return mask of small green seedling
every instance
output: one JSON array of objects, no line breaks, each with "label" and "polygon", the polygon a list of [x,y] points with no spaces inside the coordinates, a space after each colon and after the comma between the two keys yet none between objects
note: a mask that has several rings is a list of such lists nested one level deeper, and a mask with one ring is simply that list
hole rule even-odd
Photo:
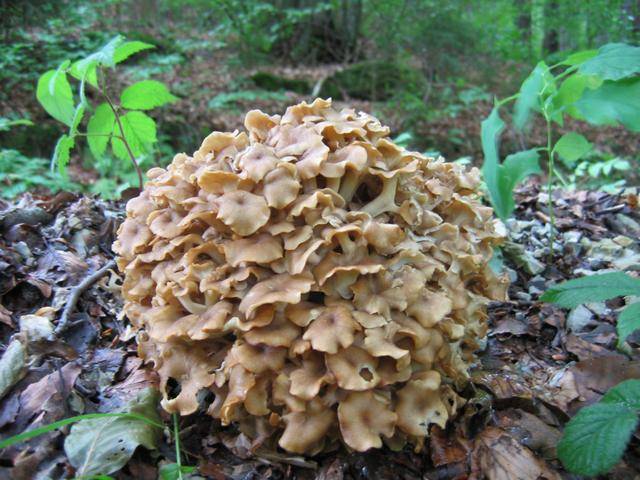
[{"label": "small green seedling", "polygon": [[[144,112],[177,100],[163,83],[153,80],[143,80],[127,87],[120,93],[119,98],[112,97],[107,80],[110,71],[134,54],[154,47],[150,44],[138,41],[127,41],[119,34],[98,51],[73,63],[69,60],[63,61],[57,69],[45,72],[38,80],[36,96],[41,105],[51,116],[69,127],[69,131],[60,137],[56,145],[52,160],[52,168],[55,164],[63,175],[70,158],[70,153],[79,137],[86,137],[91,152],[97,160],[105,156],[109,143],[114,157],[131,161],[136,171],[140,188],[143,184],[143,177],[138,160],[140,156],[150,153],[157,140],[155,121]],[[103,102],[94,107],[86,91],[88,85]],[[68,75],[79,81],[77,98],[73,95]],[[86,131],[79,131],[87,115]]]},{"label": "small green seedling", "polygon": [[[597,274],[567,281],[552,287],[541,296],[540,300],[545,302],[554,303],[566,308],[574,308],[585,303],[605,301],[616,297],[625,296],[640,297],[640,279],[632,277],[622,272],[612,272],[601,274]],[[617,323],[618,345],[622,346],[627,337],[636,330],[640,328],[640,301],[627,305],[619,314]]]},{"label": "small green seedling", "polygon": [[[572,54],[561,62],[550,66],[543,62],[539,62],[524,82],[517,94],[496,102],[489,116],[481,123],[481,136],[484,158],[482,170],[489,194],[489,198],[498,216],[504,220],[511,215],[515,207],[512,195],[513,190],[526,176],[541,173],[539,164],[540,152],[545,154],[547,161],[548,180],[547,187],[550,222],[550,248],[553,249],[554,231],[554,217],[552,195],[555,179],[559,175],[554,162],[557,156],[566,168],[572,169],[577,161],[591,150],[592,144],[583,136],[574,132],[564,134],[554,142],[553,125],[563,126],[566,116],[585,121],[594,125],[614,125],[621,124],[632,131],[640,132],[640,47],[616,43],[605,45],[598,50],[584,51]],[[506,104],[515,100],[512,122],[516,132],[523,132],[533,111],[540,113],[546,124],[546,145],[525,150],[509,155],[501,164],[499,152],[500,136],[506,125],[500,116],[500,109]]]}]

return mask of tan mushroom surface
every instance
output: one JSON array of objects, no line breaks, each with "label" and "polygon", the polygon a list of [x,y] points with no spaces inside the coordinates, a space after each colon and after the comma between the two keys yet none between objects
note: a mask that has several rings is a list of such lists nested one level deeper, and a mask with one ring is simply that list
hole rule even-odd
[{"label": "tan mushroom surface", "polygon": [[[164,409],[186,415],[202,409],[225,425],[234,424],[248,436],[269,433],[285,451],[312,455],[341,441],[357,452],[380,447],[385,443],[422,445],[432,423],[443,427],[459,405],[454,390],[465,383],[480,340],[486,333],[486,303],[505,296],[507,281],[495,277],[488,265],[494,247],[502,242],[500,225],[480,200],[478,171],[406,150],[389,140],[389,129],[368,113],[333,109],[330,99],[290,106],[282,116],[250,111],[245,118],[246,132],[212,133],[192,156],[178,154],[166,169],[153,168],[143,193],[130,202],[114,248],[124,279],[125,312],[138,333],[139,354],[160,373]],[[203,389],[212,392],[213,404],[202,405]]]}]

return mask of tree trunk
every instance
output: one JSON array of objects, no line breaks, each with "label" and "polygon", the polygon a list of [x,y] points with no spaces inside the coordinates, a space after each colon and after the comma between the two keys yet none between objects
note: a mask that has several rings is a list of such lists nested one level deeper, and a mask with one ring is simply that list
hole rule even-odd
[{"label": "tree trunk", "polygon": [[531,0],[531,44],[530,42],[531,55],[537,60],[541,59],[543,55],[543,49],[545,34],[545,0]]}]

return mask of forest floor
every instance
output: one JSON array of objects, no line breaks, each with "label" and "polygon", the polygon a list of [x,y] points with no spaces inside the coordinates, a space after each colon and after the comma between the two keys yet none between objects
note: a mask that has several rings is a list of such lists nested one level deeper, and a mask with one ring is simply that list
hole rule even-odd
[{"label": "forest floor", "polygon": [[[387,449],[354,454],[341,449],[312,458],[293,457],[250,441],[231,427],[224,428],[201,413],[180,419],[184,464],[197,465],[201,476],[216,479],[316,478],[321,479],[433,479],[478,478],[501,479],[571,478],[561,467],[554,450],[565,422],[581,407],[597,401],[606,390],[624,379],[640,377],[640,356],[634,347],[624,354],[615,349],[615,302],[591,304],[569,312],[537,301],[540,293],[556,282],[604,269],[637,269],[640,264],[640,218],[637,195],[616,196],[598,192],[556,192],[554,200],[558,233],[551,260],[548,245],[547,194],[533,181],[517,191],[518,210],[509,222],[510,238],[504,249],[506,269],[512,280],[508,301],[490,304],[490,327],[487,341],[465,389],[459,392],[466,402],[444,431],[435,426],[425,448],[417,453],[408,447],[398,453]],[[75,287],[113,259],[111,245],[124,211],[123,204],[63,193],[50,197],[25,196],[13,203],[0,203],[0,341],[5,345],[16,339],[26,347],[26,357],[8,373],[0,368],[0,385],[9,373],[12,386],[0,399],[0,439],[80,413],[114,411],[126,405],[141,390],[157,383],[156,375],[137,358],[135,341],[121,312],[122,301],[119,295],[120,276],[113,268],[83,291]],[[63,451],[66,428],[0,451],[0,479],[72,478],[75,474]],[[172,446],[165,439],[155,453],[140,447],[116,479],[158,479],[158,463],[176,461]],[[640,473],[640,442],[635,438],[623,461],[610,474],[609,478],[637,478]],[[54,333],[64,308],[76,294],[81,294],[64,330]],[[631,347],[640,346],[640,335],[629,339]]]}]

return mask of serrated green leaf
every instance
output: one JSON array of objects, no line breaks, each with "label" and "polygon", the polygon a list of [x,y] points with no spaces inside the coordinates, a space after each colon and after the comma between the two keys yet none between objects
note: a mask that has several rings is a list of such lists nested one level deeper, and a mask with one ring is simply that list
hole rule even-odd
[{"label": "serrated green leaf", "polygon": [[[138,446],[143,446],[148,449],[155,449],[161,433],[160,429],[140,420],[124,417],[87,420],[79,422],[73,426],[64,443],[64,449],[70,462],[76,469],[76,476],[81,477],[102,474],[110,474],[122,468],[131,457]],[[157,412],[158,392],[152,389],[146,389],[133,401],[129,404],[126,410],[140,414],[156,422],[161,422]]]},{"label": "serrated green leaf", "polygon": [[[621,345],[629,335],[640,328],[640,302],[636,302],[624,308],[618,317],[617,324],[618,344]],[[638,398],[640,402],[640,394]]]},{"label": "serrated green leaf", "polygon": [[96,109],[89,121],[87,127],[87,139],[91,151],[95,158],[101,158],[105,152],[108,143],[110,139],[109,135],[113,134],[115,123],[115,117],[113,111],[107,103],[101,103]]},{"label": "serrated green leaf", "polygon": [[538,105],[539,100],[539,96],[544,86],[544,74],[548,71],[548,67],[545,62],[539,62],[531,73],[523,83],[520,89],[519,95],[515,103],[514,108],[513,123],[518,130],[522,130],[525,126],[530,116],[531,110]]},{"label": "serrated green leaf", "polygon": [[95,87],[98,87],[97,74],[98,59],[89,56],[88,58],[75,62],[71,66],[69,72],[73,77],[82,82],[86,82]]},{"label": "serrated green leaf", "polygon": [[622,272],[609,272],[611,273],[597,274],[567,281],[549,288],[540,298],[540,301],[554,303],[566,308],[574,308],[583,303],[603,301],[620,296],[633,295],[640,295],[640,280],[632,277]]},{"label": "serrated green leaf", "polygon": [[557,447],[558,456],[566,468],[571,472],[583,475],[596,475],[607,471],[620,461],[632,434],[639,422],[635,411],[622,404],[599,403],[580,410],[565,427],[564,434]]},{"label": "serrated green leaf", "polygon": [[85,106],[82,102],[76,106],[74,115],[70,129],[70,135],[72,136],[76,134],[79,126],[84,116],[85,110]]},{"label": "serrated green leaf", "polygon": [[144,50],[149,49],[155,48],[155,46],[144,42],[138,41],[130,41],[122,44],[116,47],[113,57],[115,65],[125,60],[134,54]]},{"label": "serrated green leaf", "polygon": [[149,110],[177,100],[177,97],[171,94],[166,85],[161,82],[153,80],[145,80],[136,83],[126,88],[121,95],[121,104],[124,108],[136,110]]},{"label": "serrated green leaf", "polygon": [[597,54],[580,65],[579,72],[586,75],[595,75],[605,80],[620,80],[636,74],[640,72],[640,47],[636,47],[621,43],[613,43],[602,46],[599,50]]},{"label": "serrated green leaf", "polygon": [[61,76],[66,76],[66,72],[70,64],[70,60],[65,60],[59,65],[51,79],[49,80],[48,89],[50,95],[54,95],[56,91],[56,85],[57,79]]},{"label": "serrated green leaf", "polygon": [[88,57],[97,61],[100,65],[108,67],[112,67],[116,65],[115,58],[115,53],[117,48],[122,45],[124,41],[124,37],[120,35],[116,35],[106,44],[99,50]]},{"label": "serrated green leaf", "polygon": [[558,154],[560,158],[567,167],[571,168],[577,160],[581,158],[592,149],[592,144],[583,136],[574,132],[570,132],[563,135],[556,143],[553,150]]},{"label": "serrated green leaf", "polygon": [[615,403],[624,405],[632,409],[640,410],[640,380],[631,379],[622,382],[612,388],[601,398],[600,403]]},{"label": "serrated green leaf", "polygon": [[574,66],[579,65],[590,59],[598,54],[598,50],[586,50],[582,51],[576,52],[568,56],[560,65]]},{"label": "serrated green leaf", "polygon": [[[124,130],[123,134],[135,158],[150,151],[151,145],[157,141],[156,134],[156,125],[153,119],[142,112],[136,111],[132,111],[121,117],[122,126]],[[123,142],[118,138],[113,137],[111,141],[114,154],[121,159],[129,159],[129,155]],[[116,125],[113,130],[119,135],[122,135],[118,126]]]},{"label": "serrated green leaf", "polygon": [[96,88],[98,83],[97,76],[97,70],[98,66],[114,67],[116,63],[114,58],[116,50],[124,40],[122,36],[118,35],[114,37],[105,45],[101,49],[78,61],[73,64],[70,69],[70,74],[79,80],[87,82]]},{"label": "serrated green leaf", "polygon": [[55,147],[54,153],[52,159],[52,165],[56,165],[60,173],[64,175],[66,171],[66,166],[68,165],[70,157],[70,150],[74,147],[75,143],[74,138],[64,134],[59,139]]},{"label": "serrated green leaf", "polygon": [[54,118],[71,127],[75,111],[75,107],[71,87],[64,72],[60,72],[56,70],[49,70],[39,78],[37,86],[36,97],[45,110]]},{"label": "serrated green leaf", "polygon": [[579,100],[575,104],[580,116],[590,123],[597,125],[614,125],[619,122],[632,131],[640,131],[640,77],[616,82],[610,81],[603,82],[601,86],[593,90],[586,89]]}]

